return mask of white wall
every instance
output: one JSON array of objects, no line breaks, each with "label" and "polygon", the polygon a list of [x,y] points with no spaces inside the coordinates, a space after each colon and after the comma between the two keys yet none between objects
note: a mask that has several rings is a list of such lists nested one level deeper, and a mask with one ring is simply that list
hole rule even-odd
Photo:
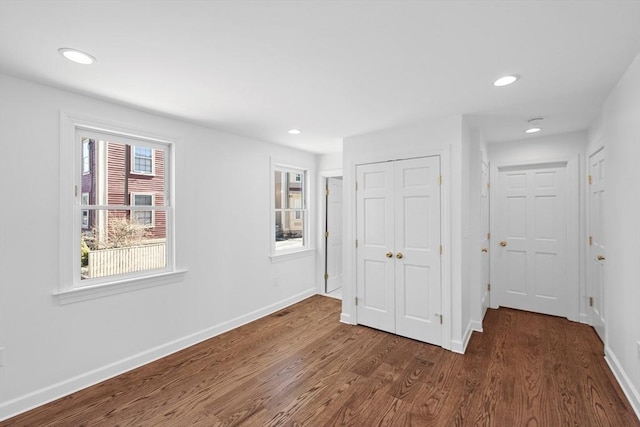
[{"label": "white wall", "polygon": [[605,102],[600,116],[589,131],[589,153],[599,144],[604,142],[606,161],[606,177],[605,232],[607,251],[605,270],[604,300],[606,321],[605,326],[605,352],[607,360],[639,417],[640,415],[640,219],[640,55],[638,55]]},{"label": "white wall", "polygon": [[356,292],[355,269],[355,169],[357,164],[368,163],[393,159],[402,159],[444,153],[442,168],[444,181],[443,188],[445,213],[443,223],[445,228],[443,264],[443,289],[451,290],[444,298],[445,327],[448,335],[445,340],[444,347],[460,352],[464,351],[463,335],[468,326],[463,323],[463,300],[462,277],[463,264],[462,259],[462,207],[463,193],[462,162],[463,121],[461,116],[456,115],[409,126],[346,138],[343,143],[344,208],[344,277],[342,322],[355,323],[356,310],[354,299]]},{"label": "white wall", "polygon": [[[315,255],[273,264],[270,258],[270,156],[281,162],[308,168],[313,180],[316,176],[314,155],[205,128],[2,75],[0,79],[0,300],[0,347],[4,347],[4,367],[0,368],[0,419],[4,418],[154,359],[248,321],[315,293]],[[59,237],[58,176],[60,110],[80,113],[130,128],[180,139],[176,149],[176,226],[177,266],[189,270],[183,282],[61,306],[51,294],[58,289],[58,241]],[[316,231],[315,206],[311,206],[311,235],[315,242]]]},{"label": "white wall", "polygon": [[[570,269],[567,277],[574,294],[568,303],[569,309],[569,319],[576,321],[586,321],[586,282],[584,273],[585,257],[585,219],[584,210],[586,195],[586,176],[583,165],[585,157],[587,142],[587,132],[573,132],[558,135],[535,137],[509,142],[488,144],[488,155],[491,165],[491,179],[493,188],[497,188],[498,166],[513,164],[540,163],[555,161],[568,161],[567,171],[570,182],[575,182],[577,193],[570,188],[568,194],[570,206],[569,214],[577,218],[577,223],[570,218],[568,225],[575,228],[570,230],[569,238],[577,234],[577,245],[571,246],[571,241],[567,249],[573,256],[570,260]],[[499,236],[494,231],[496,217],[492,217],[491,224],[492,229],[491,233],[492,237],[491,244],[493,250]],[[495,192],[491,192],[491,210],[496,208]],[[492,259],[491,270],[492,282],[496,269]],[[493,300],[490,306],[495,307]]]}]

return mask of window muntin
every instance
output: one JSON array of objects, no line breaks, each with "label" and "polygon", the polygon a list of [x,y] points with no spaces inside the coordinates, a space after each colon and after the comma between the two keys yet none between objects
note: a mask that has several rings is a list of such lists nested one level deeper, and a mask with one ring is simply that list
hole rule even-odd
[{"label": "window muntin", "polygon": [[[165,172],[170,160],[170,151],[168,145],[147,141],[142,145],[127,138],[78,130],[78,138],[81,143],[83,172],[85,146],[92,154],[92,166],[89,173],[82,173],[77,178],[82,196],[77,201],[81,214],[79,228],[81,233],[79,238],[81,258],[78,279],[74,281],[76,287],[86,286],[133,275],[137,277],[146,271],[153,272],[169,267],[167,246],[169,242],[168,218],[170,211],[168,192],[170,178]],[[153,174],[139,174],[131,172],[129,154],[136,154],[141,161],[137,165],[152,170]]]},{"label": "window muntin", "polygon": [[308,245],[307,217],[306,186],[306,171],[276,167],[274,171],[274,187],[273,191],[275,232],[273,247],[274,254],[293,252],[306,249]]}]

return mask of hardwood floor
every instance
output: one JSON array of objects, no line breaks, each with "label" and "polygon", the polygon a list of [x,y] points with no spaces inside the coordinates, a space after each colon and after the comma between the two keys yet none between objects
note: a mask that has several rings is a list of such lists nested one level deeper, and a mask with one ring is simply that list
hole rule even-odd
[{"label": "hardwood floor", "polygon": [[591,327],[554,317],[507,309],[489,310],[484,323],[484,333],[473,333],[466,355],[455,354],[437,347],[360,326],[339,324],[340,300],[316,296],[279,312],[150,364],[3,422],[1,426],[303,426],[346,425],[367,426],[640,426],[639,422],[604,360],[602,344]]}]

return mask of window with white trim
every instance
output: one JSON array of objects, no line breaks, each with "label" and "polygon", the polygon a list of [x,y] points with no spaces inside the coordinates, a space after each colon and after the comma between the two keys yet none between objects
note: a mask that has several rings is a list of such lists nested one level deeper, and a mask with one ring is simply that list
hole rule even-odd
[{"label": "window with white trim", "polygon": [[[63,112],[61,116],[60,161],[60,286],[56,294],[60,303],[67,303],[174,282],[186,272],[175,270],[173,215],[173,164],[174,142],[124,128],[83,117],[73,116]],[[133,173],[131,169],[131,154],[136,152],[145,154],[145,150],[135,151],[132,147],[146,148],[146,157],[152,156],[152,175]],[[87,172],[87,158],[90,166]]]},{"label": "window with white trim", "polygon": [[154,174],[155,169],[154,166],[154,152],[153,148],[149,147],[141,146],[131,146],[131,172],[137,174],[145,174],[150,175]]},{"label": "window with white trim", "polygon": [[306,170],[279,166],[275,166],[273,173],[273,212],[274,234],[272,244],[272,255],[276,255],[300,251],[308,249],[308,222]]}]

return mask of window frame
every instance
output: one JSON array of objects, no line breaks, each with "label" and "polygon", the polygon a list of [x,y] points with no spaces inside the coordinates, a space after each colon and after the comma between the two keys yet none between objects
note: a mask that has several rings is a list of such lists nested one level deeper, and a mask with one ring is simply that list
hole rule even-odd
[{"label": "window frame", "polygon": [[[270,216],[271,220],[270,235],[270,253],[272,261],[281,260],[285,260],[314,251],[310,240],[311,234],[310,230],[311,226],[310,221],[310,173],[308,168],[272,162],[271,169],[270,188],[271,212]],[[276,212],[283,212],[300,213],[303,225],[303,246],[294,248],[284,249],[276,249]],[[275,176],[275,172],[284,172],[292,174],[298,174],[302,176],[302,208],[280,208],[276,209],[275,198],[276,187]]]},{"label": "window frame", "polygon": [[[175,145],[179,141],[175,138],[162,137],[150,132],[135,130],[119,124],[109,123],[103,120],[61,111],[60,116],[60,222],[59,259],[60,273],[58,287],[54,294],[60,304],[65,304],[171,283],[182,280],[186,271],[177,269],[175,259],[175,200],[174,196],[175,182]],[[80,280],[80,254],[82,223],[82,202],[83,150],[82,137],[89,137],[93,139],[94,135],[99,139],[112,138],[113,142],[151,146],[162,146],[166,153],[164,169],[165,190],[164,205],[147,207],[143,210],[162,210],[166,212],[166,268],[150,270],[91,279]],[[112,209],[107,205],[99,205],[100,209]],[[139,210],[134,207],[130,206],[131,210]]]}]

